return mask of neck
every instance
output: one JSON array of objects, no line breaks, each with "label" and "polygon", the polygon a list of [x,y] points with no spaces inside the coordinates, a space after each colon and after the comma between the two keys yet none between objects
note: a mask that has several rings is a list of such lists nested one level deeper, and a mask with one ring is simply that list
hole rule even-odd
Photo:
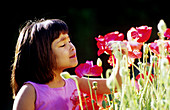
[{"label": "neck", "polygon": [[62,71],[63,70],[57,71],[56,70],[52,72],[56,73],[55,74],[54,79],[48,83],[46,84],[51,88],[56,88],[63,87],[65,84],[65,82],[60,75],[60,74]]}]

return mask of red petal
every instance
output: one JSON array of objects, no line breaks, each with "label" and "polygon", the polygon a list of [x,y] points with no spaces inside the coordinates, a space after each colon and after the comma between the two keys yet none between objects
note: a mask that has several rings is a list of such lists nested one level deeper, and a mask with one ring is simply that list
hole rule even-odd
[{"label": "red petal", "polygon": [[95,37],[96,41],[103,42],[105,40],[103,36],[99,35],[97,39],[97,37]]},{"label": "red petal", "polygon": [[136,27],[136,31],[137,29],[138,33],[142,35],[142,37],[141,35],[137,41],[140,42],[147,42],[145,41],[149,40],[152,30],[152,27],[144,26],[139,26],[141,27]]},{"label": "red petal", "polygon": [[86,74],[84,75],[91,76],[101,76],[101,74],[103,71],[102,67],[100,67],[96,65],[94,65],[94,66],[90,68],[90,70],[88,74]]},{"label": "red petal", "polygon": [[124,36],[121,32],[120,35],[118,31],[114,31],[116,32],[112,32],[105,35],[104,37],[107,42],[112,41],[123,41],[124,37]]},{"label": "red petal", "polygon": [[170,38],[170,28],[167,28],[165,32],[164,31],[164,36],[168,38]]},{"label": "red petal", "polygon": [[104,50],[100,50],[100,48],[97,53],[98,55],[99,56],[104,53]]},{"label": "red petal", "polygon": [[136,58],[134,59],[138,58],[141,58],[142,56],[142,52],[138,51],[128,51],[128,57],[131,58]]},{"label": "red petal", "polygon": [[131,32],[131,36],[134,40],[135,39],[140,37],[138,31],[133,31]]},{"label": "red petal", "polygon": [[89,64],[83,63],[84,64],[80,64],[77,68],[76,66],[75,72],[77,76],[81,78],[82,76],[83,78],[84,74],[89,73],[91,66]]},{"label": "red petal", "polygon": [[159,46],[158,48],[157,42],[153,42],[149,44],[149,46],[152,52],[156,54],[159,54]]}]

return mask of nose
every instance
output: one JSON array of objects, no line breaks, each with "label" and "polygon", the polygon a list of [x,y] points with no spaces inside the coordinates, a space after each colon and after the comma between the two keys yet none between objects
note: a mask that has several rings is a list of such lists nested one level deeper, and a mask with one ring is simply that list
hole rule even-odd
[{"label": "nose", "polygon": [[70,50],[72,51],[76,50],[75,46],[71,43],[70,44]]}]

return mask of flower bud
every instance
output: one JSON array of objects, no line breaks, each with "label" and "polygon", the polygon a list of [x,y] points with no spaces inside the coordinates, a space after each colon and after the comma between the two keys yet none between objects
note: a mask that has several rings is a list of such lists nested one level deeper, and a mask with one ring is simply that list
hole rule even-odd
[{"label": "flower bud", "polygon": [[166,23],[165,24],[164,20],[161,19],[158,24],[157,27],[159,31],[159,32],[164,33],[167,28]]},{"label": "flower bud", "polygon": [[102,66],[102,62],[100,58],[98,58],[97,61],[97,65],[101,67]]},{"label": "flower bud", "polygon": [[60,75],[62,78],[67,79],[71,78],[70,74],[67,72],[62,72]]},{"label": "flower bud", "polygon": [[97,90],[97,82],[95,81],[93,81],[92,85],[93,85],[92,89]]},{"label": "flower bud", "polygon": [[148,46],[147,44],[146,44],[144,44],[144,53],[147,54],[148,54],[148,49],[149,51]]}]

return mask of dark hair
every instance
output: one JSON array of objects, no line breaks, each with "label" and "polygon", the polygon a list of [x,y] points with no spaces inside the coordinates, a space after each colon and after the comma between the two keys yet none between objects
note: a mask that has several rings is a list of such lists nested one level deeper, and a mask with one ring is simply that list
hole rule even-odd
[{"label": "dark hair", "polygon": [[57,38],[58,38],[61,33],[68,33],[68,29],[67,25],[64,21],[57,19],[50,19],[46,20],[42,19],[44,20],[38,20],[34,22],[29,21],[25,25],[20,32],[17,42],[15,52],[15,56],[12,71],[11,80],[11,84],[13,92],[14,97],[15,96],[23,84],[27,81],[31,81],[44,84],[49,82],[49,81],[53,80],[54,76],[54,74],[52,70],[53,66],[53,60],[51,46],[52,42]]}]

